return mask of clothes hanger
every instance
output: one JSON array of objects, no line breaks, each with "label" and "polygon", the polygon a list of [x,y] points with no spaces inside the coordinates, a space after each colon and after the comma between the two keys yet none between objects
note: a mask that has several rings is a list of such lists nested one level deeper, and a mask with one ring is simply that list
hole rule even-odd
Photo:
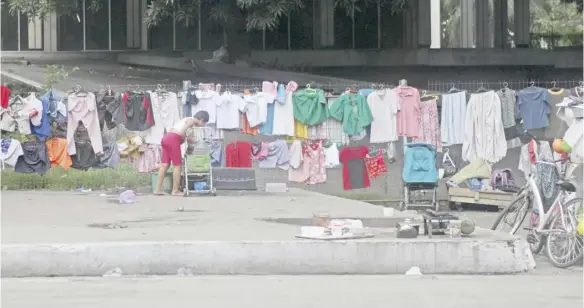
[{"label": "clothes hanger", "polygon": [[476,92],[477,93],[483,93],[489,91],[489,89],[485,88],[481,82],[480,85]]},{"label": "clothes hanger", "polygon": [[306,92],[309,93],[314,93],[317,91],[314,89],[312,89],[310,84],[306,84],[305,89]]},{"label": "clothes hanger", "polygon": [[460,90],[455,87],[455,83],[452,83],[452,87],[450,89],[447,93],[461,92],[460,91]]},{"label": "clothes hanger", "polygon": [[553,81],[551,82],[552,86],[550,89],[552,91],[559,91],[563,89],[561,88],[556,86],[556,81]]},{"label": "clothes hanger", "polygon": [[420,99],[422,100],[420,101],[424,101],[437,100],[439,99],[439,97],[435,95],[428,95],[427,90],[422,90],[422,95]]}]

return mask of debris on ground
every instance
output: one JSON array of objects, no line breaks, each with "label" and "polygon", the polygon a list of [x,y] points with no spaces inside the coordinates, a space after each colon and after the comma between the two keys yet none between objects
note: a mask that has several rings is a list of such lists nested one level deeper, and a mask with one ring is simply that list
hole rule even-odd
[{"label": "debris on ground", "polygon": [[423,275],[419,267],[413,266],[415,267],[411,267],[408,271],[406,271],[405,275],[408,276],[421,276]]},{"label": "debris on ground", "polygon": [[123,274],[121,269],[119,268],[115,268],[113,269],[108,271],[102,276],[105,277],[121,277],[122,275]]},{"label": "debris on ground", "polygon": [[122,204],[132,204],[136,202],[136,193],[132,190],[126,190],[119,194],[119,203]]}]

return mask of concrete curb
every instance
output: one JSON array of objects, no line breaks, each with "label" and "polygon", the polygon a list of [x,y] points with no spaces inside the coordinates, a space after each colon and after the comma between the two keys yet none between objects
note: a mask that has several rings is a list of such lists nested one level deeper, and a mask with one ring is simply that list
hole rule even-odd
[{"label": "concrete curb", "polygon": [[372,240],[325,242],[319,241],[257,241],[235,242],[110,242],[106,243],[2,245],[2,276],[7,277],[99,276],[115,268],[121,268],[123,275],[176,275],[180,268],[186,268],[196,275],[215,275],[238,274],[242,275],[285,274],[404,274],[411,266],[418,266],[424,274],[509,274],[525,272],[534,268],[535,262],[524,239],[515,238],[511,240],[440,239],[410,240]]}]

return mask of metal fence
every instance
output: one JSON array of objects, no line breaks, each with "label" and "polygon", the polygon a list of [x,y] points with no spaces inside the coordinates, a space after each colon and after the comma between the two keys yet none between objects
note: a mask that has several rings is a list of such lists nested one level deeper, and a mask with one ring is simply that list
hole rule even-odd
[{"label": "metal fence", "polygon": [[[46,176],[19,174],[7,171],[2,174],[3,187],[10,189],[37,189],[41,188],[52,189],[91,188],[95,189],[128,187],[133,188],[151,186],[151,175],[147,173],[139,173],[131,162],[125,161],[116,169],[83,171],[52,168]],[[327,169],[327,183],[315,185],[308,185],[288,183],[288,185],[330,194],[356,197],[366,199],[387,199],[398,200],[402,198],[402,187],[401,174],[403,166],[402,140],[395,142],[396,156],[393,162],[386,161],[388,173],[372,180],[370,188],[348,191],[343,191],[341,167]],[[427,91],[438,93],[447,93],[453,86],[458,89],[473,92],[482,87],[495,90],[505,87],[517,90],[534,85],[548,88],[555,87],[572,88],[581,84],[579,80],[562,81],[557,79],[553,85],[552,81],[532,80],[497,81],[465,80],[436,80],[428,82]],[[309,139],[327,139],[342,146],[366,146],[387,152],[389,144],[369,144],[368,133],[360,136],[348,136],[343,133],[340,122],[330,119],[319,128],[309,127]],[[311,88],[320,88],[331,94],[328,100],[329,107],[336,97],[348,88],[390,88],[391,84],[368,83],[356,84],[325,84],[311,83]],[[182,85],[174,84],[136,85],[97,86],[93,91],[106,90],[121,92],[132,90],[145,91],[163,88],[169,91],[178,92],[182,91]],[[267,169],[255,168],[257,185],[260,189],[268,182],[288,182],[287,172],[279,169]],[[282,138],[275,136],[252,136],[236,131],[223,131],[219,136],[225,145],[234,141],[267,142]],[[261,83],[239,83],[227,82],[221,84],[221,89],[236,92],[247,90],[261,89]],[[117,138],[129,135],[144,135],[144,132],[130,132],[121,125],[108,132]],[[516,168],[518,159],[512,152],[498,168],[505,167]],[[445,192],[441,184],[440,198],[444,199]],[[183,108],[179,106],[181,113]]]}]

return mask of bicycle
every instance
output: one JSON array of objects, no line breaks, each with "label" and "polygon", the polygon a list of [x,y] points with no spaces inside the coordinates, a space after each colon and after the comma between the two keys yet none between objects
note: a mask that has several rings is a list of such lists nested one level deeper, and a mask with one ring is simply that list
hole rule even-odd
[{"label": "bicycle", "polygon": [[[492,226],[492,230],[498,230],[502,222],[511,226],[510,234],[515,234],[522,225],[530,209],[532,213],[529,226],[527,240],[534,255],[540,252],[546,246],[546,255],[553,265],[560,268],[567,268],[583,259],[582,238],[577,231],[578,219],[581,214],[583,198],[577,198],[567,199],[576,191],[576,187],[565,178],[570,178],[571,172],[564,174],[561,180],[554,183],[559,190],[549,207],[544,206],[540,184],[543,179],[537,177],[533,171],[528,177],[527,182],[518,192],[516,197],[507,208],[502,211]],[[537,170],[544,170],[544,166],[553,171],[559,172],[556,162],[567,162],[567,158],[552,162],[536,161]],[[568,248],[564,249],[564,254],[556,255],[555,249],[558,240],[564,240],[568,242]],[[526,132],[533,140],[538,141],[535,137]],[[509,214],[517,212],[514,217]]]}]

